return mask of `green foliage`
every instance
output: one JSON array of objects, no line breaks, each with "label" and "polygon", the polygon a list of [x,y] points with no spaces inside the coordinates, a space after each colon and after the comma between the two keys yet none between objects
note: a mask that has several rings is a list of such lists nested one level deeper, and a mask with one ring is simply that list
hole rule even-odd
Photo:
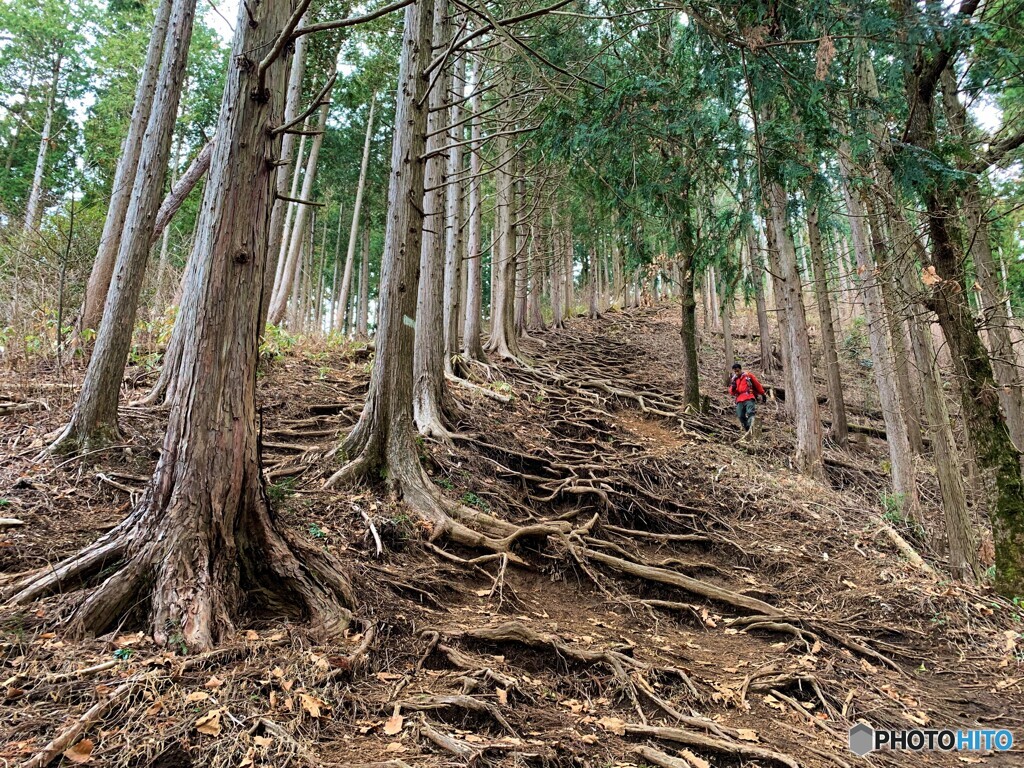
[{"label": "green foliage", "polygon": [[295,478],[288,477],[267,486],[266,491],[268,497],[272,504],[276,506],[295,493]]},{"label": "green foliage", "polygon": [[461,502],[485,512],[489,512],[490,508],[488,502],[473,492],[466,492],[461,497]]}]

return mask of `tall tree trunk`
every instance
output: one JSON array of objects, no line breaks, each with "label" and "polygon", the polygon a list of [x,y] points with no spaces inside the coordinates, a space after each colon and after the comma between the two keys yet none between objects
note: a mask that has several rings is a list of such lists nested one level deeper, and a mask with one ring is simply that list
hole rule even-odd
[{"label": "tall tree trunk", "polygon": [[571,221],[567,223],[565,231],[564,253],[562,257],[564,261],[563,271],[565,283],[564,305],[565,317],[570,318],[575,315],[575,308],[574,285],[575,280],[574,271],[574,250],[573,227]]},{"label": "tall tree trunk", "polygon": [[813,194],[807,194],[807,214],[808,240],[813,277],[815,300],[818,310],[828,391],[828,397],[832,423],[832,434],[837,444],[844,448],[847,446],[848,429],[839,363],[837,343],[827,272],[818,220],[817,200]]},{"label": "tall tree trunk", "polygon": [[[780,259],[775,237],[773,222],[770,217],[765,220],[766,240],[767,246],[766,251],[770,269],[768,273],[772,291],[773,306],[771,311],[775,313],[779,327],[779,353],[781,358],[783,378],[786,392],[793,390],[792,366],[790,362],[790,346],[788,342],[790,335],[790,317],[785,308],[786,301],[781,274]],[[787,396],[784,402],[785,413],[791,417],[795,417],[795,399]]]},{"label": "tall tree trunk", "polygon": [[[446,210],[446,226],[443,315],[444,329],[444,349],[443,353],[445,374],[454,375],[452,359],[459,353],[459,327],[463,309],[462,300],[464,242],[462,228],[463,194],[463,163],[464,149],[461,145],[466,130],[462,124],[462,107],[466,74],[466,55],[458,55],[454,65],[448,119],[450,127],[446,137],[452,146],[448,149],[447,164]],[[461,20],[456,27],[461,26]]]},{"label": "tall tree trunk", "polygon": [[764,267],[758,247],[757,236],[751,226],[747,231],[746,241],[748,258],[755,299],[756,313],[759,331],[759,344],[762,370],[767,373],[779,370],[772,352],[771,335],[764,290]]},{"label": "tall tree trunk", "polygon": [[369,338],[368,327],[369,283],[369,262],[370,240],[369,222],[365,220],[362,235],[361,264],[360,269],[358,302],[356,328],[356,337],[361,340]]},{"label": "tall tree trunk", "polygon": [[492,254],[493,289],[491,299],[491,325],[489,338],[485,346],[486,350],[506,359],[519,359],[519,353],[517,336],[514,324],[516,273],[515,177],[507,171],[516,149],[510,146],[507,136],[499,135],[494,138],[496,157],[495,183],[496,187],[496,222]]},{"label": "tall tree trunk", "polygon": [[169,19],[168,38],[176,41],[174,45],[166,46],[157,84],[157,90],[140,150],[139,161],[109,290],[95,346],[83,384],[70,421],[55,443],[54,448],[77,450],[116,439],[118,432],[117,418],[118,396],[131,341],[139,299],[153,237],[153,224],[161,199],[192,30],[196,0],[176,0]]},{"label": "tall tree trunk", "polygon": [[51,134],[64,55],[62,46],[55,55],[51,72],[52,78],[34,171],[33,178],[27,203],[23,227],[23,235],[28,236],[36,232],[39,227],[42,214],[43,182],[49,145],[52,139]]},{"label": "tall tree trunk", "polygon": [[343,211],[343,204],[339,203],[338,212],[338,224],[335,236],[335,242],[333,254],[333,277],[331,285],[331,307],[329,317],[329,332],[336,332],[341,318],[339,311],[341,265],[340,260],[340,252],[344,220]]},{"label": "tall tree trunk", "polygon": [[482,59],[477,56],[472,58],[470,112],[470,172],[468,202],[467,265],[467,297],[465,309],[465,323],[463,343],[463,354],[467,359],[481,361],[486,359],[481,341],[482,329],[482,212],[481,180],[482,168],[481,145],[481,112]]},{"label": "tall tree trunk", "polygon": [[[298,154],[293,157],[296,135],[288,132],[282,138],[278,170],[275,183],[275,192],[269,224],[269,258],[261,307],[261,315],[264,325],[275,288],[280,282],[284,259],[282,253],[288,250],[284,244],[286,214],[293,213],[293,204],[283,199],[289,192],[289,183],[292,187],[290,197],[296,197],[297,182],[306,140],[305,134],[300,137]],[[310,36],[302,35],[294,43],[294,49],[290,58],[288,82],[282,124],[290,124],[300,113],[303,79],[305,74],[306,54]],[[308,12],[299,23],[304,24],[308,19]],[[304,131],[308,126],[308,120],[303,122]]]},{"label": "tall tree trunk", "polygon": [[288,192],[289,200],[281,201],[285,203],[282,228],[277,256],[271,256],[277,263],[273,285],[273,290],[264,300],[268,308],[280,291],[285,278],[285,273],[289,262],[288,258],[294,238],[293,224],[299,205],[293,201],[298,198],[306,159],[306,146],[308,135],[310,131],[308,115],[302,123],[301,136],[291,175],[291,183]]},{"label": "tall tree trunk", "polygon": [[[258,23],[251,25],[242,7],[218,127],[218,141],[196,249],[205,277],[205,290],[184,365],[188,386],[180,389],[171,409],[160,459],[142,499],[125,521],[78,554],[17,585],[11,602],[20,603],[100,577],[103,582],[78,605],[71,622],[79,631],[100,634],[139,614],[148,615],[148,627],[157,642],[202,651],[229,637],[242,610],[252,605],[311,619],[320,629],[336,633],[347,624],[355,596],[328,554],[276,529],[261,477],[255,392],[259,336],[259,300],[266,263],[267,221],[273,193],[273,164],[277,141],[271,131],[281,107],[275,94],[284,83],[280,64],[269,69],[265,91],[257,87],[255,68],[246,66],[245,52],[267,49],[289,16],[289,2],[266,0],[249,8]],[[263,92],[271,95],[267,100],[252,97]]]},{"label": "tall tree trunk", "polygon": [[[969,234],[966,250],[973,262],[978,285],[983,319],[982,326],[988,339],[993,371],[999,386],[998,392],[1001,405],[1006,418],[1006,426],[1018,450],[1024,449],[1024,398],[1022,394],[1020,372],[1017,365],[1010,331],[1011,325],[1000,284],[1000,271],[992,254],[989,224],[984,212],[981,190],[976,176],[971,175],[964,182],[962,205]],[[947,120],[956,136],[967,146],[972,139],[966,108],[960,100],[957,78],[948,66],[941,75],[942,100]]]},{"label": "tall tree trunk", "polygon": [[424,160],[426,141],[428,79],[424,73],[430,59],[434,9],[434,0],[427,0],[406,6],[402,53],[399,68],[399,88],[394,126],[388,198],[392,203],[387,220],[380,283],[376,350],[367,397],[358,422],[340,449],[349,462],[327,480],[330,485],[365,476],[386,476],[388,483],[402,495],[404,502],[430,526],[432,538],[445,533],[450,523],[439,498],[420,465],[414,438],[413,413],[413,358],[416,308],[423,222]]},{"label": "tall tree trunk", "polygon": [[360,217],[369,161],[376,101],[375,93],[371,98],[359,175],[346,255],[339,297],[339,303],[343,311],[348,307],[351,282],[354,263]]},{"label": "tall tree trunk", "polygon": [[791,401],[797,430],[797,443],[794,463],[799,472],[823,479],[822,429],[816,392],[814,386],[813,371],[803,298],[802,283],[797,268],[796,255],[786,212],[786,192],[779,181],[762,179],[766,192],[768,214],[773,223],[769,235],[774,235],[783,304],[782,308],[787,320],[784,346],[788,347],[788,361],[791,371],[792,393],[787,389],[787,401]]},{"label": "tall tree trunk", "polygon": [[533,235],[531,239],[529,285],[527,299],[528,328],[532,330],[545,330],[546,327],[542,311],[542,300],[544,289],[544,266],[542,250],[545,240],[540,236],[541,228],[539,220],[535,220],[533,227]]},{"label": "tall tree trunk", "polygon": [[906,262],[899,271],[903,293],[911,302],[908,314],[910,337],[916,365],[920,373],[925,417],[942,503],[950,571],[957,579],[979,579],[983,570],[980,563],[977,538],[968,507],[960,452],[953,432],[929,325],[925,320],[930,314],[914,297],[920,295],[920,288],[914,285],[917,267],[914,257],[914,251],[906,241],[895,241],[895,252]]},{"label": "tall tree trunk", "polygon": [[913,457],[910,446],[901,394],[895,379],[895,364],[890,346],[890,335],[881,290],[878,284],[879,274],[872,259],[872,251],[865,226],[867,221],[865,209],[857,191],[851,185],[852,166],[848,147],[844,143],[839,152],[840,168],[852,239],[861,278],[861,294],[868,326],[868,333],[873,363],[873,372],[886,429],[886,440],[889,450],[892,480],[898,508],[910,519],[920,519],[920,508]]},{"label": "tall tree trunk", "polygon": [[141,75],[138,83],[131,117],[115,171],[109,203],[99,246],[86,289],[83,307],[79,320],[79,329],[98,329],[111,279],[135,179],[144,135],[151,111],[165,45],[168,38],[167,32],[173,0],[161,0],[157,7],[154,25]]},{"label": "tall tree trunk", "polygon": [[[444,150],[448,135],[446,129],[452,72],[447,65],[433,83],[428,100],[429,112],[427,121],[426,162],[424,184],[427,190],[423,197],[423,212],[424,230],[421,247],[413,358],[413,407],[414,421],[421,435],[445,439],[451,435],[445,424],[448,403],[445,402],[444,323],[443,311],[446,207],[447,188],[446,177],[448,154]],[[435,0],[432,37],[434,50],[444,50],[449,44],[450,28],[447,11],[447,0]]]},{"label": "tall tree trunk", "polygon": [[698,338],[696,311],[694,258],[697,246],[689,229],[689,224],[685,221],[682,225],[681,242],[683,254],[679,264],[679,286],[681,310],[681,322],[680,331],[682,350],[681,364],[682,382],[682,407],[687,410],[701,411],[703,405],[699,389]]},{"label": "tall tree trunk", "polygon": [[[283,269],[281,283],[278,287],[278,293],[272,298],[267,318],[268,323],[275,325],[280,323],[284,317],[296,278],[300,276],[301,252],[306,230],[310,206],[305,204],[297,204],[288,256]],[[301,200],[310,201],[313,193],[313,186],[316,176],[319,152],[322,145],[327,116],[329,111],[329,104],[325,103],[320,107],[318,119],[306,164],[300,196]],[[329,100],[329,93],[325,98]]]}]

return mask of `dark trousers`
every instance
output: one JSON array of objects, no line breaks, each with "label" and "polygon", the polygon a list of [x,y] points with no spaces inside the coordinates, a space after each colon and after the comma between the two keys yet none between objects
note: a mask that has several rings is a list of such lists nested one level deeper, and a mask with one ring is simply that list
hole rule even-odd
[{"label": "dark trousers", "polygon": [[736,413],[744,431],[749,431],[753,423],[756,412],[756,401],[752,399],[746,401],[740,402],[736,404]]}]

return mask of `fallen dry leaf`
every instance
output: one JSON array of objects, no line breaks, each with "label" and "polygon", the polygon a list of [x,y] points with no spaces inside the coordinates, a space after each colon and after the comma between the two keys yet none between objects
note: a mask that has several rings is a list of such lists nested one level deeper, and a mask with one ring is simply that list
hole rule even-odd
[{"label": "fallen dry leaf", "polygon": [[269,737],[259,736],[255,736],[253,739],[254,744],[262,748],[267,748],[273,745],[273,739]]},{"label": "fallen dry leaf", "polygon": [[497,686],[496,692],[499,703],[503,705],[508,705],[508,690],[498,687]]},{"label": "fallen dry leaf", "polygon": [[201,733],[212,736],[218,736],[221,731],[221,725],[220,721],[222,709],[213,709],[196,721],[195,726],[195,730]]},{"label": "fallen dry leaf", "polygon": [[311,717],[318,719],[325,713],[330,711],[331,707],[327,703],[320,699],[305,693],[300,693],[299,697],[302,709],[306,711]]},{"label": "fallen dry leaf", "polygon": [[402,753],[407,752],[409,748],[399,742],[392,742],[386,746],[384,751],[390,753]]},{"label": "fallen dry leaf", "polygon": [[224,684],[223,680],[222,680],[215,676],[212,676],[204,685],[205,688],[213,690],[220,688]]},{"label": "fallen dry leaf", "polygon": [[164,703],[162,698],[159,698],[154,701],[152,705],[145,710],[145,715],[149,717],[155,716],[164,709]]},{"label": "fallen dry leaf", "polygon": [[185,703],[195,703],[207,700],[211,698],[209,694],[203,691],[194,691],[185,696]]},{"label": "fallen dry leaf", "polygon": [[600,718],[596,721],[598,725],[604,729],[621,736],[626,734],[626,722],[619,718],[606,716]]},{"label": "fallen dry leaf", "polygon": [[383,728],[383,732],[387,735],[392,736],[398,734],[402,729],[404,725],[404,717],[396,711],[386,722]]},{"label": "fallen dry leaf", "polygon": [[84,764],[90,762],[94,744],[91,739],[86,738],[71,747],[63,753],[64,757],[71,762],[77,764]]},{"label": "fallen dry leaf", "polygon": [[759,738],[755,730],[741,728],[737,730],[737,737],[741,740],[752,742],[758,742]]}]

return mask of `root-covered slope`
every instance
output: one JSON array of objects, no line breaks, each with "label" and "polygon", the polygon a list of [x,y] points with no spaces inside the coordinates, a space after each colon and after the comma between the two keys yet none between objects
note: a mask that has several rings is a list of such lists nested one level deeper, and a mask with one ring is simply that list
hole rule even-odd
[{"label": "root-covered slope", "polygon": [[[711,343],[705,349],[704,383],[713,400],[710,414],[680,414],[677,395],[678,328],[674,309],[612,312],[600,321],[578,320],[523,344],[530,367],[507,364],[473,371],[479,382],[513,398],[507,405],[459,387],[459,436],[451,445],[423,444],[424,467],[447,498],[477,512],[479,527],[519,532],[507,554],[435,542],[382,487],[321,488],[340,460],[330,449],[358,415],[367,380],[365,355],[310,352],[273,363],[262,381],[263,451],[270,498],[291,530],[349,562],[361,623],[344,642],[318,646],[280,607],[260,605],[238,641],[203,657],[180,657],[126,628],[108,637],[74,644],[53,625],[67,603],[60,598],[3,614],[6,699],[0,703],[0,758],[26,761],[63,733],[52,756],[88,738],[97,765],[226,765],[489,764],[512,765],[845,766],[859,763],[845,746],[849,725],[1022,728],[1020,641],[1012,609],[984,592],[933,579],[907,560],[886,533],[878,491],[885,479],[877,447],[865,442],[857,455],[829,454],[830,487],[807,480],[786,468],[791,436],[774,403],[762,409],[763,440],[740,443]],[[149,470],[161,420],[145,410],[125,414],[133,454],[47,467],[31,465],[33,442],[62,417],[56,402],[44,420],[27,413],[3,427],[2,497],[23,526],[0,531],[0,564],[8,575],[63,557],[112,523]],[[883,753],[873,760],[884,765],[962,765],[957,756]],[[1015,765],[1018,753],[985,758],[988,765]],[[20,391],[25,400],[43,400],[46,392]]]}]

